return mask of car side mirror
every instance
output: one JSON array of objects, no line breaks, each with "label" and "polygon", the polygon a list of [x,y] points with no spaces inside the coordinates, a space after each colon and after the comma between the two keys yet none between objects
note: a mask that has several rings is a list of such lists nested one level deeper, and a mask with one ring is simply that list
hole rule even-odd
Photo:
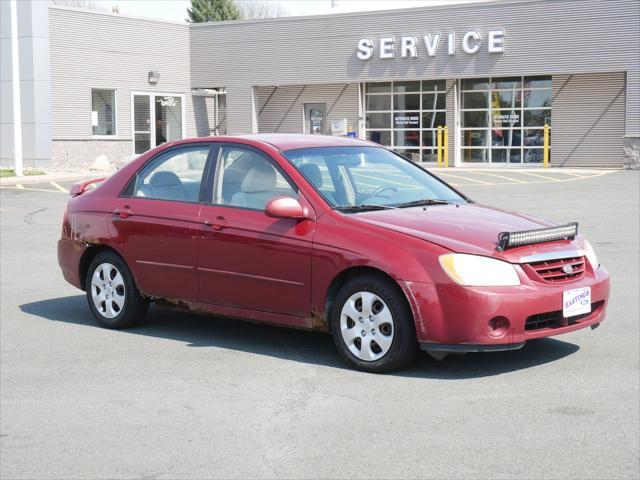
[{"label": "car side mirror", "polygon": [[266,204],[265,213],[268,216],[276,218],[305,219],[311,219],[312,217],[307,207],[303,207],[297,199],[290,197],[279,197],[271,200]]}]

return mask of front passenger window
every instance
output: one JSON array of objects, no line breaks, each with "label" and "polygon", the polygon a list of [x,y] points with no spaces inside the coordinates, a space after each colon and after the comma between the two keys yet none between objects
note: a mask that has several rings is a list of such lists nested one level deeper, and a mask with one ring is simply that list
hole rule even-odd
[{"label": "front passenger window", "polygon": [[155,159],[142,170],[137,177],[133,196],[165,200],[197,202],[199,198],[200,187],[209,150],[209,144],[201,146],[187,147],[166,152]]},{"label": "front passenger window", "polygon": [[221,167],[217,183],[215,199],[217,204],[257,210],[264,210],[267,204],[271,199],[281,196],[297,197],[297,193],[277,168],[263,155],[253,150],[237,147],[222,147],[220,154]]}]

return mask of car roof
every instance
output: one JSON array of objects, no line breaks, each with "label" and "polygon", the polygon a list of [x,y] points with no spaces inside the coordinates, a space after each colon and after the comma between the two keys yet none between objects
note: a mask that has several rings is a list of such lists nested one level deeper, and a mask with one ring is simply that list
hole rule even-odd
[{"label": "car roof", "polygon": [[[380,146],[372,142],[349,137],[343,137],[323,135],[299,134],[277,133],[267,133],[263,134],[254,134],[230,136],[223,135],[221,136],[210,137],[211,140],[220,141],[232,141],[237,140],[252,141],[264,143],[271,145],[282,151],[301,148],[322,147],[357,146]],[[204,140],[202,137],[197,140]]]}]

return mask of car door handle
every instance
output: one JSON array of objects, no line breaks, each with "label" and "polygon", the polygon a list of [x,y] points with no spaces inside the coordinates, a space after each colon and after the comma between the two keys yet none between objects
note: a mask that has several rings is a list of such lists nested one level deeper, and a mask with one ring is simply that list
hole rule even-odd
[{"label": "car door handle", "polygon": [[127,218],[133,215],[133,211],[131,210],[129,206],[125,206],[122,210],[117,208],[113,211],[113,214],[118,216],[121,218]]},{"label": "car door handle", "polygon": [[229,225],[226,219],[222,216],[218,216],[214,221],[208,220],[204,220],[203,224],[210,227],[214,230],[221,230]]}]

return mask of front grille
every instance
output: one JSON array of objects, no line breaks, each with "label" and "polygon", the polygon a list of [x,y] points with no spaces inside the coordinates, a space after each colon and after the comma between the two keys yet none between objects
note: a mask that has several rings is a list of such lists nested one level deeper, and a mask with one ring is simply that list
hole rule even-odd
[{"label": "front grille", "polygon": [[561,310],[533,315],[527,318],[525,324],[525,331],[542,330],[540,329],[557,328],[572,325],[594,314],[604,305],[604,301],[599,301],[591,304],[591,312],[589,313],[578,315],[568,318],[563,317],[563,312]]},{"label": "front grille", "polygon": [[[585,257],[581,256],[553,260],[534,262],[525,265],[525,270],[529,271],[530,276],[537,280],[550,283],[556,283],[563,282],[580,278],[585,274]],[[570,266],[570,272],[564,270],[566,266]]]}]

